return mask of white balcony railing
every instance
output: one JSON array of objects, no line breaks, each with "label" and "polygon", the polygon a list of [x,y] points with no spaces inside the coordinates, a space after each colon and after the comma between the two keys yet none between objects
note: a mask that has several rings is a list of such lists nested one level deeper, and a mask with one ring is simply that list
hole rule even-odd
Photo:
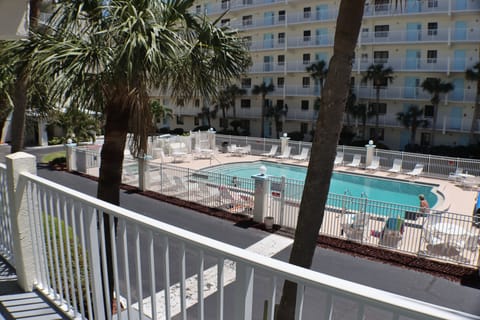
[{"label": "white balcony railing", "polygon": [[[155,318],[187,317],[187,308],[195,304],[199,318],[205,317],[206,298],[214,294],[216,298],[209,300],[219,319],[249,319],[261,317],[265,310],[254,303],[253,296],[258,301],[268,301],[268,319],[273,319],[273,311],[282,282],[286,279],[297,283],[297,320],[319,313],[319,306],[328,314],[333,314],[340,305],[334,302],[338,299],[355,304],[357,308],[348,312],[353,317],[362,318],[366,315],[385,317],[417,319],[435,318],[442,319],[478,319],[476,316],[419,301],[329,276],[260,255],[166,224],[145,216],[110,204],[26,172],[34,169],[35,157],[28,155],[18,155],[9,162],[10,178],[16,170],[16,205],[11,207],[13,220],[21,237],[13,234],[14,248],[22,248],[16,257],[19,282],[26,286],[35,286],[63,308],[70,316],[77,318],[111,319],[109,308],[103,308],[112,301],[107,289],[107,246],[111,251],[116,309],[121,310],[120,300],[124,300],[126,318],[146,315]],[[234,295],[226,295],[226,286],[231,283]],[[187,295],[191,282],[199,289]],[[13,192],[4,185],[2,189],[13,198]],[[106,230],[110,231],[110,238],[105,238]],[[5,167],[0,165],[0,170],[5,173]],[[15,220],[20,215],[23,219]]]}]

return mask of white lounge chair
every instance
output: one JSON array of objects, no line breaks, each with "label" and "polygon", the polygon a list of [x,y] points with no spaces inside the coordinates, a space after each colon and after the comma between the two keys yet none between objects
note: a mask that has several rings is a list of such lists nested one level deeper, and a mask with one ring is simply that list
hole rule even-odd
[{"label": "white lounge chair", "polygon": [[301,153],[297,155],[292,156],[292,159],[300,161],[306,161],[309,155],[310,148],[302,148]]},{"label": "white lounge chair", "polygon": [[226,209],[233,213],[242,213],[253,209],[254,201],[251,196],[240,192],[236,192],[232,191],[225,186],[219,186],[219,193],[222,203],[226,205]]},{"label": "white lounge chair", "polygon": [[423,164],[416,164],[413,170],[408,172],[405,173],[413,177],[417,177],[422,173],[424,166]]},{"label": "white lounge chair", "polygon": [[378,156],[374,156],[372,159],[372,161],[370,165],[365,168],[368,170],[377,170],[379,168],[380,162],[380,158]]},{"label": "white lounge chair", "polygon": [[344,154],[343,152],[338,152],[336,155],[336,157],[334,161],[334,166],[341,165],[343,164]]},{"label": "white lounge chair", "polygon": [[459,181],[465,177],[465,175],[463,173],[464,169],[460,167],[457,167],[455,171],[456,172],[450,172],[448,178],[450,180],[457,181],[455,182]]},{"label": "white lounge chair", "polygon": [[343,220],[341,224],[341,229],[347,238],[347,239],[361,241],[365,238],[365,232],[367,231],[369,223],[369,215],[365,213],[358,213],[356,214],[346,214],[343,216]]},{"label": "white lounge chair", "polygon": [[348,163],[347,166],[352,167],[358,168],[360,165],[361,159],[361,155],[359,154],[355,154],[351,163]]},{"label": "white lounge chair", "polygon": [[388,170],[388,172],[396,173],[400,173],[402,170],[402,159],[394,159],[394,161],[391,169]]},{"label": "white lounge chair", "polygon": [[278,149],[278,145],[272,145],[270,151],[265,153],[260,154],[261,156],[270,157],[274,157],[276,154]]},{"label": "white lounge chair", "polygon": [[282,159],[286,159],[290,158],[291,148],[290,146],[287,146],[281,155],[276,156],[277,158]]}]

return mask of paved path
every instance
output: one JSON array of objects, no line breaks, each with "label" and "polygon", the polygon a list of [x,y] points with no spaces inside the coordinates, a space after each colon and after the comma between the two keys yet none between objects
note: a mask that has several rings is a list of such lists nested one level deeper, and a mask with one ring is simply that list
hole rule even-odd
[{"label": "paved path", "polygon": [[[399,267],[346,254],[322,248],[316,248],[312,269],[347,280],[417,299],[474,314],[480,315],[480,290],[462,285],[445,279]],[[232,222],[221,220],[187,209],[178,207],[142,196],[138,194],[121,192],[121,205],[126,208],[203,235],[243,248],[249,247],[270,234],[256,229],[245,229],[235,226]],[[96,182],[64,172],[51,171],[47,169],[39,169],[38,174],[59,183],[94,196],[96,192]],[[291,247],[289,247],[273,257],[287,262]],[[36,150],[27,150],[31,152]]]}]

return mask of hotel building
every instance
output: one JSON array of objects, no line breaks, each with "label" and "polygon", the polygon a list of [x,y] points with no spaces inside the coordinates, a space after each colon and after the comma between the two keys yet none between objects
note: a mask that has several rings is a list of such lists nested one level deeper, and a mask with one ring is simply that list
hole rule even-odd
[{"label": "hotel building", "polygon": [[[379,119],[379,140],[393,149],[401,149],[409,142],[410,130],[397,121],[397,114],[408,110],[414,104],[423,110],[421,118],[428,121],[428,127],[417,129],[416,144],[427,146],[431,144],[433,109],[430,100],[432,95],[422,89],[421,84],[426,78],[439,78],[454,85],[453,92],[441,94],[435,131],[435,145],[468,145],[477,89],[477,82],[466,80],[465,71],[480,61],[479,51],[480,35],[480,0],[404,0],[402,6],[395,7],[394,1],[384,0],[371,0],[366,3],[363,20],[352,64],[351,85],[359,105],[364,104],[368,111],[376,101],[376,92],[371,81],[362,81],[365,71],[373,64],[382,64],[393,69],[393,81],[388,83],[380,90]],[[340,1],[284,0],[198,0],[192,9],[198,13],[205,12],[214,20],[224,14],[220,22],[238,30],[248,45],[253,64],[245,75],[236,83],[248,92],[236,100],[236,117],[252,136],[261,136],[261,96],[252,94],[252,88],[264,82],[274,84],[275,90],[267,94],[268,104],[289,106],[284,119],[283,131],[309,133],[317,116],[313,103],[321,95],[320,84],[312,78],[305,68],[323,59],[327,64],[332,55],[336,20]],[[197,99],[179,108],[166,97],[162,97],[163,104],[173,108],[176,116],[170,123],[171,128],[181,127],[188,130],[203,124],[200,115],[203,103]],[[344,124],[349,123],[357,133],[357,138],[362,139],[363,126],[360,120],[346,114]],[[266,137],[276,137],[274,121],[267,118],[264,124]],[[366,139],[371,138],[375,126],[375,117],[369,117],[366,123]],[[218,116],[210,124],[217,128],[221,128]],[[232,121],[232,111],[228,110],[228,119]]]}]

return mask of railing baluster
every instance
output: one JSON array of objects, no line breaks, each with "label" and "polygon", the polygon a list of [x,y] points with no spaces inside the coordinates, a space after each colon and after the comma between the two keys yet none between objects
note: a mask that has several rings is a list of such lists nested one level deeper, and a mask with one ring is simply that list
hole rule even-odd
[{"label": "railing baluster", "polygon": [[277,287],[277,277],[275,276],[273,276],[271,282],[271,290],[269,308],[269,317],[267,317],[271,320],[274,320],[275,314],[276,301]]},{"label": "railing baluster", "polygon": [[137,282],[137,296],[139,316],[139,319],[142,319],[143,315],[143,294],[142,278],[142,274],[141,267],[142,269],[141,258],[140,234],[139,229],[137,224],[136,223],[134,228],[135,234],[135,254]]},{"label": "railing baluster", "polygon": [[218,259],[217,268],[217,319],[219,320],[223,320],[224,314],[224,268],[225,260],[222,256]]},{"label": "railing baluster", "polygon": [[[77,233],[77,215],[74,213],[79,212],[78,218],[81,222],[83,219],[82,214],[82,210],[79,203],[74,203],[72,206],[71,216],[73,233],[74,237],[73,248],[74,255],[75,277],[76,283],[77,293],[79,298],[80,310],[80,315],[86,316],[85,312],[84,303],[84,297],[82,288],[84,287],[84,283],[82,282],[81,273],[81,261],[79,261],[79,252],[78,247],[79,243]],[[82,233],[80,231],[80,238],[82,237]]]},{"label": "railing baluster", "polygon": [[254,273],[254,268],[245,264],[241,262],[236,262],[236,277],[235,300],[235,313],[234,320],[246,320],[252,318],[253,293]]},{"label": "railing baluster", "polygon": [[162,253],[164,262],[165,294],[165,318],[170,320],[171,316],[171,306],[170,283],[170,271],[169,244],[168,237],[164,236],[163,239],[163,244]]},{"label": "railing baluster", "polygon": [[186,290],[185,286],[186,276],[186,255],[185,244],[182,240],[180,247],[180,266],[181,270],[180,281],[180,298],[181,312],[182,318],[183,320],[187,320],[186,305]]},{"label": "railing baluster", "polygon": [[152,319],[155,320],[158,318],[157,315],[156,289],[155,264],[155,256],[154,237],[153,233],[150,229],[148,232],[148,260],[149,264],[150,282],[150,290],[152,314]]},{"label": "railing baluster", "polygon": [[116,223],[115,219],[116,219],[113,215],[109,215],[108,224],[109,229],[110,227],[110,238],[112,259],[113,269],[114,293],[115,302],[117,313],[118,319],[121,319],[121,299],[119,277],[119,272],[118,268],[119,264],[118,257],[118,248],[116,238],[117,240],[116,229]]},{"label": "railing baluster", "polygon": [[87,251],[85,235],[86,236],[85,230],[85,226],[86,220],[88,224],[88,216],[85,212],[88,208],[82,205],[80,209],[80,231],[81,241],[82,257],[83,259],[82,264],[84,276],[83,281],[85,281],[85,288],[86,292],[85,292],[87,303],[88,317],[90,318],[94,317],[92,304],[90,284],[90,274],[89,265],[87,257]]},{"label": "railing baluster", "polygon": [[204,252],[200,248],[199,253],[199,258],[198,256],[199,261],[198,270],[197,282],[198,308],[198,318],[201,320],[205,319],[204,318],[204,265]]},{"label": "railing baluster", "polygon": [[123,253],[125,273],[125,278],[124,280],[126,285],[127,297],[126,296],[127,302],[127,314],[129,320],[133,317],[132,302],[131,296],[130,279],[129,261],[128,248],[127,243],[128,245],[127,236],[127,227],[125,219],[120,219],[119,223],[120,225],[120,233],[122,241],[123,248]]},{"label": "railing baluster", "polygon": [[305,285],[301,284],[297,284],[296,300],[295,313],[295,318],[296,320],[300,320],[302,319],[303,311],[304,298],[305,290]]}]

